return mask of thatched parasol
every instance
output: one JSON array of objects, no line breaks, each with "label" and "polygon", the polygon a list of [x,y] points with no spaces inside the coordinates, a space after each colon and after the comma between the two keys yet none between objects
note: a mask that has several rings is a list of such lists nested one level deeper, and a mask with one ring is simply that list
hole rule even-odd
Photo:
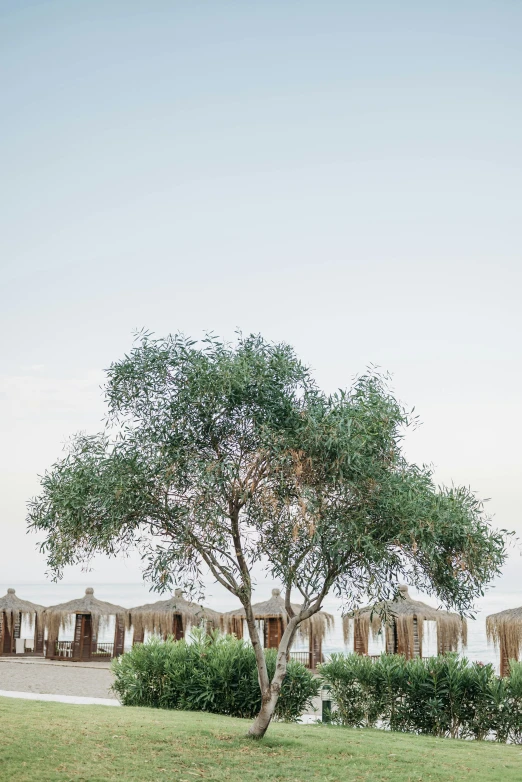
[{"label": "thatched parasol", "polygon": [[186,600],[181,589],[176,589],[174,595],[167,599],[129,609],[128,616],[128,626],[133,625],[135,636],[142,636],[144,631],[165,636],[172,634],[174,617],[178,615],[181,619],[183,632],[193,626],[200,626],[204,621],[207,627],[219,628],[221,615],[220,613],[196,603]]},{"label": "thatched parasol", "polygon": [[486,617],[486,633],[488,641],[493,641],[496,647],[500,647],[501,667],[501,676],[506,673],[509,666],[509,660],[519,660],[522,649],[522,607],[518,608],[508,609]]},{"label": "thatched parasol", "polygon": [[343,617],[343,628],[345,644],[348,640],[351,622],[353,621],[356,639],[368,639],[370,629],[373,637],[380,633],[384,623],[386,632],[386,651],[399,650],[412,658],[415,653],[415,641],[418,640],[419,650],[422,646],[423,630],[424,621],[434,621],[437,625],[437,641],[438,653],[457,650],[459,641],[465,646],[467,642],[467,625],[465,619],[457,614],[436,609],[422,602],[413,600],[409,595],[407,585],[400,585],[398,591],[398,595],[394,600],[386,601],[351,612]]},{"label": "thatched parasol", "polygon": [[[285,628],[288,621],[288,617],[285,606],[285,601],[279,589],[273,589],[271,596],[268,600],[252,605],[255,620],[281,619]],[[299,624],[298,634],[304,639],[315,638],[322,641],[327,633],[334,625],[334,617],[328,613],[321,611]],[[222,614],[222,627],[225,633],[234,633],[237,637],[242,637],[243,622],[246,617],[244,607]],[[292,608],[295,614],[300,613],[301,605],[292,603]]]},{"label": "thatched parasol", "polygon": [[0,598],[0,613],[6,613],[7,626],[10,632],[12,627],[13,617],[21,615],[28,618],[32,627],[35,616],[39,615],[45,610],[43,606],[21,599],[17,597],[14,589],[9,588],[6,595]]},{"label": "thatched parasol", "polygon": [[128,609],[95,598],[93,588],[86,588],[84,597],[46,608],[43,613],[42,618],[44,626],[48,628],[49,637],[56,638],[61,627],[65,628],[72,615],[77,614],[90,615],[94,633],[97,634],[100,624],[106,624],[112,615],[124,623]]}]

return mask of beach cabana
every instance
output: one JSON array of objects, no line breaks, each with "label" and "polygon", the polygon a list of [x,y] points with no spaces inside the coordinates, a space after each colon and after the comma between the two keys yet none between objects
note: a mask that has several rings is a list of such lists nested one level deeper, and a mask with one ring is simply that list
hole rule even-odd
[{"label": "beach cabana", "polygon": [[400,585],[396,599],[353,611],[343,618],[344,641],[348,643],[351,629],[353,629],[354,652],[367,656],[370,630],[373,638],[382,632],[384,625],[385,639],[385,649],[387,654],[402,654],[408,659],[415,657],[422,657],[422,647],[425,621],[432,621],[436,623],[437,633],[437,646],[438,654],[457,650],[459,642],[465,647],[467,640],[467,628],[466,621],[460,615],[436,609],[424,603],[412,599],[409,595],[407,586]]},{"label": "beach cabana", "polygon": [[220,627],[220,613],[184,598],[182,589],[176,589],[173,595],[167,599],[129,609],[128,622],[134,629],[134,638],[133,643],[141,643],[144,639],[145,632],[165,638],[172,635],[176,641],[183,639],[186,631],[192,627],[204,627],[207,632]]},{"label": "beach cabana", "polygon": [[[4,596],[0,598],[0,655],[28,654],[43,655],[44,651],[44,637],[43,626],[40,620],[40,616],[44,610],[42,606],[23,600],[16,596],[15,590],[10,588]],[[21,638],[22,623],[24,619],[28,619],[30,627],[34,630],[32,639],[25,639]]]},{"label": "beach cabana", "polygon": [[[252,605],[255,620],[259,623],[259,628],[262,632],[264,649],[278,648],[288,620],[284,599],[281,594],[279,589],[273,589],[269,600]],[[309,652],[291,652],[292,658],[300,660],[309,668],[313,670],[323,661],[322,644],[327,631],[333,627],[334,621],[333,615],[320,611],[300,624],[298,634],[304,640],[308,640]],[[243,628],[246,617],[244,608],[225,613],[222,617],[222,625],[224,632],[233,633],[239,638],[243,638]],[[294,613],[298,614],[301,609],[300,605],[291,603]]]},{"label": "beach cabana", "polygon": [[500,675],[503,677],[509,675],[509,660],[519,660],[522,649],[522,607],[518,608],[508,609],[486,617],[486,632],[488,641],[493,641],[496,648],[499,648],[500,654]]},{"label": "beach cabana", "polygon": [[[127,609],[95,598],[93,588],[87,588],[84,597],[44,609],[42,617],[48,634],[46,657],[53,659],[64,659],[76,661],[107,660],[122,654],[124,649],[125,623]],[[98,642],[98,634],[109,624],[111,617],[115,618],[114,642]],[[72,641],[60,640],[60,632],[73,620],[74,622],[74,633]]]}]

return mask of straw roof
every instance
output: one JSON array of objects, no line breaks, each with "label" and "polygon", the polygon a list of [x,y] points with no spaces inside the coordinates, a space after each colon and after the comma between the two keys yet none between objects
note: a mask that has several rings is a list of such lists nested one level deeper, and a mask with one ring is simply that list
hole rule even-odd
[{"label": "straw roof", "polygon": [[437,644],[439,652],[457,650],[459,641],[465,646],[467,642],[467,625],[465,619],[457,614],[440,610],[411,598],[406,585],[400,585],[397,596],[394,600],[382,602],[353,611],[343,617],[343,628],[345,644],[348,640],[352,620],[362,636],[367,638],[371,629],[373,638],[382,631],[383,623],[386,629],[395,627],[400,648],[409,649],[413,656],[414,631],[414,619],[417,624],[416,631],[420,643],[422,643],[424,621],[434,621],[437,625]]},{"label": "straw roof", "polygon": [[[273,618],[281,618],[285,627],[288,621],[288,617],[285,606],[285,601],[279,589],[273,589],[271,596],[268,600],[252,605],[255,620],[265,620]],[[298,633],[304,640],[311,636],[324,640],[325,633],[334,627],[334,616],[321,610],[299,625]],[[241,637],[242,624],[246,617],[245,609],[241,608],[222,614],[222,627],[225,632],[232,632]],[[301,611],[301,605],[292,603],[292,610],[297,614]]]},{"label": "straw roof", "polygon": [[185,599],[181,589],[176,589],[174,595],[167,599],[129,609],[128,616],[128,624],[134,626],[134,631],[139,634],[143,631],[164,635],[172,634],[173,628],[173,618],[176,614],[181,617],[183,631],[193,626],[199,626],[203,622],[217,629],[220,625],[221,614],[211,609]]},{"label": "straw roof", "polygon": [[32,624],[34,617],[44,611],[44,607],[22,599],[17,597],[14,589],[9,588],[6,595],[0,598],[0,613],[5,612],[7,621],[7,625],[10,631],[12,626],[13,616],[20,614],[28,618]]},{"label": "straw roof", "polygon": [[45,609],[42,616],[44,624],[48,629],[50,637],[56,636],[60,628],[65,627],[71,616],[75,614],[90,614],[94,632],[98,631],[99,626],[107,623],[109,617],[114,616],[124,620],[128,610],[121,606],[102,601],[94,597],[94,592],[93,588],[86,588],[84,597],[49,607]]},{"label": "straw roof", "polygon": [[488,641],[493,641],[496,647],[500,646],[501,651],[508,660],[515,659],[519,659],[522,648],[522,607],[508,609],[486,617],[486,632]]}]

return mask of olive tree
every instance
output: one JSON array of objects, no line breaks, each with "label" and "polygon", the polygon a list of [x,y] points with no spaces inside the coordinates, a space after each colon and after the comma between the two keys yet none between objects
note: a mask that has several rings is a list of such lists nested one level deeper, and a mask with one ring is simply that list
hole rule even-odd
[{"label": "olive tree", "polygon": [[[263,705],[249,732],[254,738],[263,736],[271,720],[286,671],[289,650],[300,624],[318,612],[326,595],[332,591],[351,609],[363,597],[378,600],[389,597],[402,579],[435,596],[448,607],[466,613],[506,557],[503,532],[492,531],[479,500],[466,488],[436,488],[429,469],[408,463],[401,450],[403,432],[413,419],[394,397],[383,378],[372,371],[358,378],[350,390],[328,395],[322,392],[289,345],[268,343],[259,336],[241,337],[232,345],[209,336],[199,344],[178,334],[161,340],[143,332],[128,355],[108,368],[106,389],[107,417],[103,434],[74,437],[65,457],[41,478],[41,495],[29,502],[28,527],[44,534],[41,548],[56,579],[61,576],[64,566],[87,562],[97,553],[121,556],[137,546],[144,557],[145,575],[159,592],[177,584],[201,594],[207,572],[242,603],[257,662]],[[260,562],[284,587],[287,617],[272,681],[268,676],[262,644],[252,610],[253,585],[252,568]],[[299,593],[301,609],[295,614],[290,601],[292,591]]]}]

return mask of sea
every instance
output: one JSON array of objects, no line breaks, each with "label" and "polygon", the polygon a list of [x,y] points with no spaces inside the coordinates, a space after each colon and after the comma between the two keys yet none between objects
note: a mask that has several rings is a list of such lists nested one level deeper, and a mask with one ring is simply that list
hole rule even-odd
[{"label": "sea", "polygon": [[[163,599],[167,596],[150,591],[145,582],[127,583],[95,583],[87,577],[85,582],[70,583],[60,582],[0,584],[0,594],[5,594],[8,587],[14,587],[19,597],[46,606],[54,605],[82,597],[87,587],[93,587],[96,598],[128,608]],[[481,600],[474,618],[468,620],[468,645],[459,652],[470,660],[493,664],[498,672],[499,664],[498,650],[486,640],[485,619],[488,614],[519,605],[521,600],[519,592],[508,593],[492,591]],[[324,610],[334,615],[335,622],[334,627],[328,634],[323,644],[324,654],[349,652],[353,648],[350,643],[345,644],[343,637],[341,605],[334,597],[328,597],[323,604]],[[212,584],[206,593],[204,604],[218,611],[230,611],[238,605],[234,597],[220,587]],[[437,653],[435,623],[426,622],[422,654],[429,656]],[[254,602],[266,600],[271,595],[272,582],[263,581],[257,584]],[[110,621],[104,628],[100,628],[99,641],[112,641],[114,632],[114,624]],[[369,641],[369,654],[380,654],[385,645],[381,636]],[[73,629],[72,622],[59,636],[64,640],[72,640]],[[411,596],[436,607],[436,603],[410,589]],[[30,626],[22,626],[22,637],[31,637]],[[304,643],[297,642],[293,648],[297,651],[307,648]],[[129,649],[133,638],[127,634],[125,646]]]}]

